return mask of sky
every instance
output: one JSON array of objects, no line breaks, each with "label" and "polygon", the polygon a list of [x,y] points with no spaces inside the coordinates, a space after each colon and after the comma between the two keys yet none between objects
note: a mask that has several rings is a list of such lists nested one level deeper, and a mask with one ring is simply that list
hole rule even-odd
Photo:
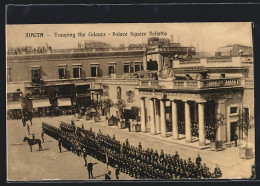
[{"label": "sky", "polygon": [[[226,22],[218,23],[213,23],[129,23],[89,24],[42,24],[20,25],[6,25],[6,41],[7,47],[15,47],[30,46],[34,47],[50,45],[54,49],[78,48],[78,42],[84,40],[94,40],[108,43],[112,46],[117,46],[120,44],[125,44],[125,46],[134,43],[147,43],[147,39],[150,37],[149,32],[163,32],[167,34],[163,36],[159,36],[159,38],[166,38],[171,39],[172,34],[174,42],[180,42],[182,46],[195,46],[197,51],[214,52],[220,47],[230,44],[239,44],[253,47],[252,46],[252,30],[251,23],[247,22]],[[43,37],[25,37],[26,33],[43,33]],[[98,37],[89,36],[88,34],[93,32],[98,33],[106,33],[106,36]],[[71,37],[58,37],[58,34],[75,34],[75,38]],[[113,32],[127,33],[127,36],[113,36]],[[135,37],[130,35],[131,32],[136,33],[146,33],[146,36],[143,35]],[[85,33],[85,37],[79,37],[77,32]]]}]

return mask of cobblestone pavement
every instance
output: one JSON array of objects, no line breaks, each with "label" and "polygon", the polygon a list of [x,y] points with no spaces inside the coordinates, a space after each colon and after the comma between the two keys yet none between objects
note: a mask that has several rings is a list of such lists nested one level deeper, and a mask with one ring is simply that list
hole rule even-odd
[{"label": "cobblestone pavement", "polygon": [[[7,158],[8,168],[8,181],[15,180],[37,180],[37,181],[46,179],[57,180],[88,180],[88,175],[83,158],[64,150],[62,153],[58,153],[58,142],[45,134],[45,143],[42,144],[44,150],[39,153],[37,145],[33,146],[33,152],[30,152],[30,149],[27,143],[22,142],[24,136],[29,136],[25,127],[23,127],[21,121],[13,120],[8,120],[7,125],[7,146],[8,154]],[[189,156],[194,162],[198,152],[202,158],[202,163],[205,163],[213,172],[216,162],[222,170],[223,178],[225,179],[246,178],[250,177],[251,171],[251,166],[255,160],[251,159],[246,160],[239,157],[239,148],[235,147],[227,148],[222,151],[214,152],[209,149],[199,150],[172,143],[168,141],[162,140],[158,135],[158,138],[149,134],[130,132],[126,129],[119,129],[115,126],[107,126],[106,121],[94,123],[93,121],[79,120],[75,122],[79,127],[83,123],[86,130],[92,127],[93,132],[97,132],[100,128],[103,134],[115,135],[117,140],[124,141],[127,137],[131,145],[137,146],[140,141],[142,144],[143,148],[152,148],[159,152],[162,148],[166,154],[173,154],[177,151],[182,159],[187,159]],[[34,118],[31,128],[31,134],[34,133],[36,138],[40,138],[41,127],[41,123],[45,122],[57,127],[59,126],[59,121],[70,122],[71,119],[75,119],[75,116],[59,116],[61,117],[49,118]],[[88,159],[95,163],[93,172],[95,180],[104,180],[104,175],[107,171],[106,165],[88,156]],[[120,179],[125,180],[134,179],[127,175],[120,172]],[[112,171],[112,179],[115,179],[114,169],[110,166],[108,169]]]}]

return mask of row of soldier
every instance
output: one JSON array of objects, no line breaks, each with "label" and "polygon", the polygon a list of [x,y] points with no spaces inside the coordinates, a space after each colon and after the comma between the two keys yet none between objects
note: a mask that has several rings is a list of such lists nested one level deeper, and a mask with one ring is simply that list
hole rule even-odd
[{"label": "row of soldier", "polygon": [[[174,156],[169,154],[165,154],[162,149],[160,155],[156,150],[150,149],[143,149],[141,143],[136,147],[129,144],[128,140],[121,144],[118,140],[115,139],[115,136],[111,137],[109,135],[105,135],[100,131],[96,134],[90,130],[85,130],[78,127],[76,131],[70,130],[53,129],[53,127],[50,128],[45,124],[45,130],[47,134],[55,138],[55,139],[60,138],[64,147],[79,155],[83,152],[112,167],[119,167],[120,171],[128,174],[138,179],[169,179],[192,178],[218,178],[222,176],[222,173],[217,165],[214,172],[210,172],[209,168],[204,164],[201,163],[201,157],[198,155],[196,162],[192,162],[190,158],[187,161],[180,158],[177,151]],[[54,132],[49,132],[50,129]]]}]

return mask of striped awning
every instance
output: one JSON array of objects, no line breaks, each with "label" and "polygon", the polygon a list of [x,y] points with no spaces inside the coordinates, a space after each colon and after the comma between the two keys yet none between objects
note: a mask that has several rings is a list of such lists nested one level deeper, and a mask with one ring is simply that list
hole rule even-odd
[{"label": "striped awning", "polygon": [[57,101],[58,106],[71,106],[72,105],[71,100],[70,98],[59,98]]},{"label": "striped awning", "polygon": [[32,102],[33,108],[46,107],[50,107],[51,105],[48,98],[46,99],[38,99],[32,100]]},{"label": "striped awning", "polygon": [[7,104],[7,110],[20,109],[22,109],[21,104],[21,102],[19,101],[8,101]]}]

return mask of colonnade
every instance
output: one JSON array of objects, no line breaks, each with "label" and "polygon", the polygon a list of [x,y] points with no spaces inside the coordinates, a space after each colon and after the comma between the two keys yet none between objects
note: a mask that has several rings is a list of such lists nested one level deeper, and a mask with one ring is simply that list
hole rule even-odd
[{"label": "colonnade", "polygon": [[[163,137],[167,137],[166,116],[166,101],[170,101],[171,103],[171,110],[172,132],[172,137],[175,141],[179,139],[178,124],[178,109],[176,100],[172,99],[172,100],[160,98],[149,98],[149,105],[147,105],[147,108],[149,108],[150,122],[151,126],[150,127],[150,133],[154,135],[158,134],[160,130]],[[204,111],[204,103],[207,101],[201,101],[196,103],[198,103],[198,113],[199,135],[199,144],[203,146],[204,145],[206,144],[205,132]],[[189,100],[181,100],[184,102],[185,122],[185,136],[187,144],[192,142],[191,123],[190,103]],[[140,99],[141,103],[141,131],[143,132],[147,132],[146,113],[145,97],[141,97]]]}]

